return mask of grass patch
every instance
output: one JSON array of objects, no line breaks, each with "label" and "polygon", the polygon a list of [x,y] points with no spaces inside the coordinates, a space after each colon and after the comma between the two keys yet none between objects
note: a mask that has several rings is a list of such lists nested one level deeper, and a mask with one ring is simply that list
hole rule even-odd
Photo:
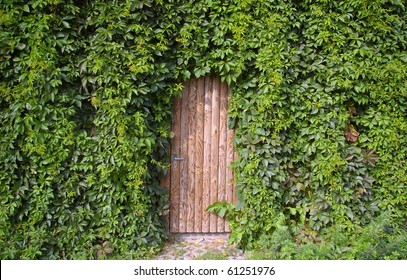
[{"label": "grass patch", "polygon": [[227,260],[228,256],[225,252],[218,250],[214,250],[212,251],[206,252],[206,253],[196,258],[198,260]]},{"label": "grass patch", "polygon": [[272,251],[271,253],[270,250],[264,249],[256,249],[254,250],[253,250],[246,252],[246,259],[249,260],[268,260],[273,259]]}]

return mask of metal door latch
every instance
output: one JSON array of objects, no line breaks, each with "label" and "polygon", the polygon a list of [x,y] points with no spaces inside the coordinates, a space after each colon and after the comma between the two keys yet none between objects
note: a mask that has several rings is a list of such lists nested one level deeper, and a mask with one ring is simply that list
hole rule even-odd
[{"label": "metal door latch", "polygon": [[180,161],[185,159],[182,157],[178,157],[176,153],[174,153],[173,156],[174,156],[173,161],[174,159],[174,168],[178,167],[177,166],[177,161]]}]

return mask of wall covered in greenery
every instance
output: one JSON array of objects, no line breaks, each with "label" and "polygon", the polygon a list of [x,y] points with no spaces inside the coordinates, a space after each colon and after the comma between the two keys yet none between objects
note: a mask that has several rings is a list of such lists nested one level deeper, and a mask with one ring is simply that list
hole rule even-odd
[{"label": "wall covered in greenery", "polygon": [[106,255],[132,258],[144,256],[159,247],[165,231],[160,215],[167,202],[165,191],[158,184],[168,165],[172,97],[181,94],[182,82],[192,77],[218,75],[229,84],[232,91],[228,125],[235,128],[235,148],[239,156],[234,164],[239,202],[235,205],[218,205],[212,210],[226,209],[233,231],[231,238],[245,248],[256,247],[283,222],[294,239],[319,241],[330,228],[348,235],[359,231],[383,211],[389,213],[388,226],[402,231],[407,215],[407,49],[406,7],[403,1],[391,0],[304,1],[288,0],[202,0],[78,1],[42,0],[20,1],[0,0],[0,258],[5,259],[99,258]]}]

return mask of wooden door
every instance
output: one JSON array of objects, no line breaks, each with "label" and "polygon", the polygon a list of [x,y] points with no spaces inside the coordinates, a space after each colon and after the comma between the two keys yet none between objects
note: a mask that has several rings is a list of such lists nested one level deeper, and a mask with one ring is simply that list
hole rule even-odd
[{"label": "wooden door", "polygon": [[172,158],[171,165],[171,171],[166,181],[169,185],[170,199],[169,227],[170,233],[215,233],[230,232],[229,227],[225,219],[217,216],[213,213],[207,213],[206,208],[213,203],[219,201],[225,201],[232,202],[234,195],[234,182],[232,169],[229,168],[234,156],[233,147],[233,130],[227,128],[227,109],[230,92],[226,84],[221,83],[220,78],[206,77],[191,80],[185,84],[182,97],[176,98],[174,102],[172,130],[175,136],[172,140],[171,151]]}]

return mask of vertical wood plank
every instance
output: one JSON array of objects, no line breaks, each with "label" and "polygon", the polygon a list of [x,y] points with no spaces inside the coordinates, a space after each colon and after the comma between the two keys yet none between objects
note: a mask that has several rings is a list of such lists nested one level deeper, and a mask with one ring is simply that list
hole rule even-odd
[{"label": "vertical wood plank", "polygon": [[204,114],[205,92],[205,83],[203,78],[197,79],[196,96],[197,105],[196,114],[196,137],[195,152],[196,156],[195,161],[196,168],[195,181],[196,185],[195,190],[195,219],[194,232],[202,232],[202,214],[205,209],[203,209],[203,170],[204,158],[203,154],[204,146]]},{"label": "vertical wood plank", "polygon": [[[220,82],[218,78],[213,78],[212,103],[212,121],[211,134],[212,138],[211,149],[211,169],[210,200],[210,204],[214,204],[217,200],[218,190],[218,176],[219,158],[218,160],[219,152],[219,91],[220,87],[219,82]],[[210,213],[210,232],[217,232],[217,215],[214,213]]]},{"label": "vertical wood plank", "polygon": [[212,87],[213,87],[211,78],[205,78],[204,81],[205,94],[204,99],[204,139],[203,162],[203,179],[202,194],[203,198],[202,203],[202,232],[205,233],[210,231],[210,223],[209,214],[205,210],[210,204],[210,197],[211,175],[211,156],[212,128]]},{"label": "vertical wood plank", "polygon": [[186,232],[187,228],[187,217],[188,205],[187,201],[188,197],[187,190],[188,192],[188,160],[188,137],[189,131],[188,127],[189,119],[188,109],[189,97],[189,92],[190,84],[188,83],[184,87],[181,105],[181,141],[181,150],[179,155],[178,153],[178,157],[183,157],[184,159],[178,162],[180,169],[180,199],[179,222],[179,232]]},{"label": "vertical wood plank", "polygon": [[[218,175],[218,201],[226,201],[226,181],[227,143],[227,115],[228,95],[228,91],[226,83],[220,83],[219,96],[219,146],[218,144],[219,149],[218,160],[219,164]],[[217,232],[225,232],[225,218],[218,217],[217,224]]]},{"label": "vertical wood plank", "polygon": [[195,179],[196,172],[195,168],[196,164],[196,152],[195,150],[197,129],[196,128],[196,111],[197,107],[196,100],[196,79],[191,80],[189,85],[188,116],[188,138],[184,139],[188,142],[188,170],[187,174],[188,178],[188,184],[186,189],[187,193],[187,222],[186,231],[190,233],[194,231],[195,215],[195,192],[196,188]]},{"label": "vertical wood plank", "polygon": [[170,191],[170,233],[179,233],[179,218],[180,196],[180,187],[179,189],[180,181],[180,173],[179,164],[176,166],[174,165],[173,156],[174,153],[180,154],[180,147],[181,133],[180,129],[181,113],[181,98],[177,96],[174,100],[173,119],[173,123],[172,130],[174,133],[174,138],[172,139],[171,154],[171,176],[170,180],[171,184]]},{"label": "vertical wood plank", "polygon": [[[226,198],[227,202],[233,203],[234,189],[234,173],[232,167],[231,169],[231,165],[234,160],[234,149],[233,142],[234,132],[233,128],[228,127],[227,130],[227,145],[226,166]],[[226,233],[231,231],[228,223],[226,223],[225,228]],[[230,96],[230,92],[228,89],[228,102],[229,104]],[[227,126],[227,121],[226,124]]]}]

